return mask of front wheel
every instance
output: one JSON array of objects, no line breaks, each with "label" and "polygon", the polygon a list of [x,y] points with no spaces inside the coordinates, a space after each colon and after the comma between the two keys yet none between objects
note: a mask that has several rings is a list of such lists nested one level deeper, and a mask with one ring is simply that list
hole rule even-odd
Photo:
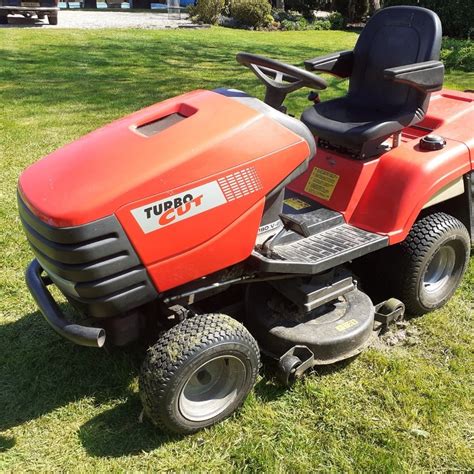
[{"label": "front wheel", "polygon": [[469,234],[465,226],[457,219],[445,213],[439,212],[424,217],[416,222],[406,239],[395,249],[394,274],[396,294],[405,304],[408,312],[415,315],[420,315],[441,307],[449,300],[459,285],[469,262],[470,242]]},{"label": "front wheel", "polygon": [[142,367],[139,383],[140,395],[145,412],[154,424],[167,431],[182,434],[191,433],[221,421],[238,409],[255,383],[259,366],[259,350],[255,340],[243,325],[228,316],[221,314],[205,314],[184,320],[163,334],[154,346],[150,347]]}]

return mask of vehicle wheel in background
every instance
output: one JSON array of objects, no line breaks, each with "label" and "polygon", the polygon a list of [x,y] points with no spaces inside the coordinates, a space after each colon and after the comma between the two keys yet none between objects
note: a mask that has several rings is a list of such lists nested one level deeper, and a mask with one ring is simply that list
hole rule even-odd
[{"label": "vehicle wheel in background", "polygon": [[451,298],[460,283],[468,264],[470,249],[470,238],[466,227],[457,219],[445,213],[439,212],[422,217],[416,222],[405,240],[394,248],[392,267],[392,272],[394,296],[400,298],[405,304],[409,314],[420,315],[441,307]]}]

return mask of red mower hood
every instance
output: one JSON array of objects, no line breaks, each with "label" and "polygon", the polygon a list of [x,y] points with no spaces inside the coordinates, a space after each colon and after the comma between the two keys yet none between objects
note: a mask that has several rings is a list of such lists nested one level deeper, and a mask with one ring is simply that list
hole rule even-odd
[{"label": "red mower hood", "polygon": [[259,112],[225,96],[209,91],[195,91],[152,106],[109,124],[54,152],[26,169],[19,179],[20,192],[29,208],[44,221],[52,225],[64,227],[84,224],[115,213],[120,207],[150,196],[169,191],[194,182],[289,147],[296,146],[295,153],[303,160],[309,156],[308,145],[302,138]]}]

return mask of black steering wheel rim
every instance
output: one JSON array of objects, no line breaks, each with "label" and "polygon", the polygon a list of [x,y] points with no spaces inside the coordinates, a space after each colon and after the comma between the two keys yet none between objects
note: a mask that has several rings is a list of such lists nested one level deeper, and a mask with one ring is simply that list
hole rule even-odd
[{"label": "black steering wheel rim", "polygon": [[[250,53],[241,52],[236,55],[237,62],[249,68],[268,86],[277,88],[288,93],[305,86],[319,90],[325,90],[328,85],[326,81],[313,73],[289,64],[283,63],[279,61]],[[260,68],[269,69],[280,73],[296,80],[285,84],[272,79],[262,72]]]}]

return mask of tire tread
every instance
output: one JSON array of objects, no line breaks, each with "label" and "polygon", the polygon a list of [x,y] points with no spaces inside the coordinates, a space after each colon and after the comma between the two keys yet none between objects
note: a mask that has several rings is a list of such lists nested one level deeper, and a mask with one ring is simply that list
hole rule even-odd
[{"label": "tire tread", "polygon": [[[394,256],[399,260],[395,263],[399,266],[403,265],[404,269],[403,274],[398,280],[398,291],[400,299],[405,303],[408,312],[412,314],[422,314],[427,312],[427,308],[423,307],[416,296],[419,276],[423,266],[426,255],[441,238],[451,232],[458,232],[464,235],[465,239],[469,242],[469,235],[467,230],[463,224],[456,218],[443,212],[437,212],[428,215],[416,221],[406,239],[399,244],[400,253]],[[468,261],[469,257],[467,252],[466,261]],[[442,304],[451,296],[450,294]]]},{"label": "tire tread", "polygon": [[[143,363],[139,381],[140,395],[145,412],[154,424],[170,432],[191,433],[198,429],[178,427],[174,424],[171,409],[165,402],[170,381],[175,377],[180,368],[199,353],[212,346],[221,343],[238,341],[249,347],[257,356],[257,369],[259,365],[259,349],[256,341],[245,327],[237,321],[227,315],[215,313],[194,316],[185,320],[173,327],[161,336],[154,346],[150,347]],[[252,376],[255,380],[257,373],[256,372]]]}]

